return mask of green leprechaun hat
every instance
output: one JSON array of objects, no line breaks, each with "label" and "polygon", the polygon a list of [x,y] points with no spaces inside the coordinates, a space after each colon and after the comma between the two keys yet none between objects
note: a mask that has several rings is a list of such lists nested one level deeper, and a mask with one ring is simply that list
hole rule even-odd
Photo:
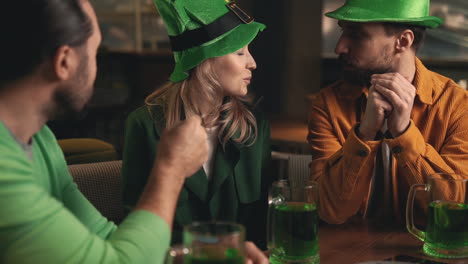
[{"label": "green leprechaun hat", "polygon": [[261,30],[265,29],[265,25],[253,21],[253,18],[246,14],[235,2],[228,0],[153,0],[165,23],[169,36],[176,64],[170,80],[174,82],[181,82],[189,76],[189,71],[208,58],[223,56],[234,52],[249,44]]},{"label": "green leprechaun hat", "polygon": [[429,16],[429,6],[430,0],[347,0],[343,6],[334,11],[325,14],[326,16],[340,20],[356,22],[395,22],[432,28],[436,27],[443,23],[443,20],[438,17],[433,16]]}]

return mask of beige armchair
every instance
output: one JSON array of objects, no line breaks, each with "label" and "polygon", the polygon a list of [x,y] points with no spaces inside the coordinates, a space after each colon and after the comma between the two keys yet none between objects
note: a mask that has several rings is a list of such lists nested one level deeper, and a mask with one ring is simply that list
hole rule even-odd
[{"label": "beige armchair", "polygon": [[122,178],[121,174],[122,160],[116,160],[112,161],[94,163],[90,163],[71,165],[68,166],[71,174],[79,189],[92,204],[106,217],[117,224],[121,222],[124,216],[124,210],[122,200]]}]

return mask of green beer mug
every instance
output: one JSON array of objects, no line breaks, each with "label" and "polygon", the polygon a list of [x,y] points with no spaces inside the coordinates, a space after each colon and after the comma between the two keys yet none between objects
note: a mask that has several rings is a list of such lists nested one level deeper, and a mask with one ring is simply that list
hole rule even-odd
[{"label": "green beer mug", "polygon": [[184,227],[183,238],[183,245],[177,245],[170,248],[166,257],[165,264],[244,264],[245,260],[245,250],[244,246],[245,236],[245,230],[243,226],[239,224],[226,222],[196,222]]},{"label": "green beer mug", "polygon": [[267,232],[268,247],[270,255],[270,262],[273,264],[291,264],[295,263],[308,264],[320,263],[319,253],[318,236],[318,224],[319,220],[317,208],[318,202],[318,187],[317,183],[312,181],[304,185],[298,186],[292,185],[286,180],[282,180],[277,182],[273,183],[269,196],[269,202]]},{"label": "green beer mug", "polygon": [[[427,184],[416,184],[412,186],[408,195],[408,199],[406,211],[406,222],[407,228],[410,233],[424,242],[423,250],[425,254],[433,257],[446,258],[463,258],[468,257],[468,199],[466,191],[467,189],[468,177],[460,174],[440,173],[442,174],[433,174],[429,176]],[[428,193],[427,210],[427,220],[426,231],[422,231],[416,228],[414,224],[413,209],[416,192],[422,190]]]}]

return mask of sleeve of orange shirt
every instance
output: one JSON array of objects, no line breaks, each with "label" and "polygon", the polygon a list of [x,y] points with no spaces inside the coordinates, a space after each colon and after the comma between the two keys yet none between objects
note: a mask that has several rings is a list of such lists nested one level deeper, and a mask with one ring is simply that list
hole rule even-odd
[{"label": "sleeve of orange shirt", "polygon": [[327,222],[337,224],[345,222],[348,218],[356,214],[362,206],[363,202],[367,197],[370,186],[375,157],[380,141],[370,141],[364,142],[358,138],[353,128],[344,142],[338,137],[333,125],[330,121],[329,115],[326,109],[324,101],[320,97],[316,97],[309,116],[309,126],[308,141],[311,146],[313,160],[311,164],[312,178],[319,182],[320,194],[320,202],[319,211],[321,218]]},{"label": "sleeve of orange shirt", "polygon": [[[420,131],[412,121],[406,132],[399,137],[394,139],[385,139],[398,163],[399,181],[405,181],[408,186],[427,183],[426,176],[435,173],[458,173],[462,175],[468,175],[468,121],[468,115],[463,109],[458,115],[457,120],[451,123],[451,128],[446,131],[441,128],[439,136],[445,136],[443,148],[438,151],[432,146],[426,143]],[[466,191],[454,188],[446,188],[446,197],[450,200],[456,200],[464,202],[465,192]],[[435,130],[433,135],[437,136],[437,132]],[[443,135],[444,131],[447,135]]]}]

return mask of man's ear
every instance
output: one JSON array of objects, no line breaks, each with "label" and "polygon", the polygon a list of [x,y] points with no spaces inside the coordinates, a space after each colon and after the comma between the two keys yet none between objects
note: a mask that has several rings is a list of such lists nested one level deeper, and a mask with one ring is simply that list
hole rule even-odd
[{"label": "man's ear", "polygon": [[76,50],[68,45],[64,45],[59,48],[56,52],[55,57],[54,55],[52,64],[53,68],[53,71],[56,78],[61,81],[70,79],[74,74],[76,70],[79,63],[79,56]]},{"label": "man's ear", "polygon": [[395,50],[399,51],[400,52],[407,51],[405,50],[411,49],[411,47],[414,41],[414,34],[412,30],[406,29],[398,35],[398,36],[395,43]]}]

